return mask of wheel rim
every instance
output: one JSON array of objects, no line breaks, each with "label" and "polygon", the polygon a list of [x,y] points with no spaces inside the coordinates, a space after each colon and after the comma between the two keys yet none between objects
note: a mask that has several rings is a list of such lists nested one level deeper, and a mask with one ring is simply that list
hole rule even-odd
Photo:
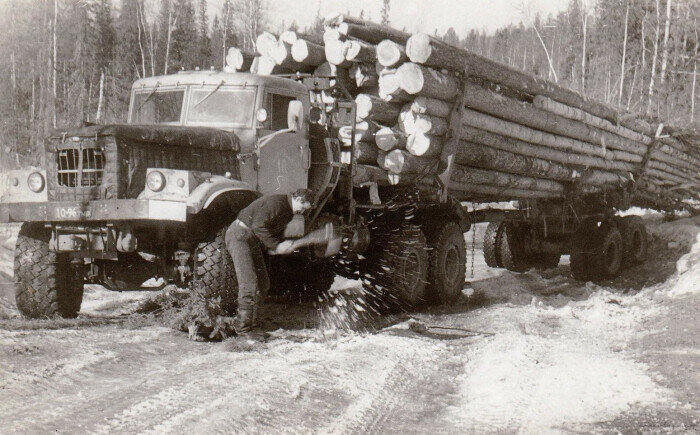
[{"label": "wheel rim", "polygon": [[444,266],[446,280],[449,287],[453,287],[456,283],[459,273],[459,263],[460,258],[458,248],[452,243],[447,250],[445,255]]}]

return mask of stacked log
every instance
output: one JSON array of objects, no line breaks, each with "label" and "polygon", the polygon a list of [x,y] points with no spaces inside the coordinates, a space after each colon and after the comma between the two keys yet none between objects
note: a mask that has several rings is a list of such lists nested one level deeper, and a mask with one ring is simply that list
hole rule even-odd
[{"label": "stacked log", "polygon": [[[424,33],[411,34],[365,20],[341,14],[327,17],[323,38],[315,38],[289,31],[278,36],[264,31],[256,40],[258,55],[253,61],[251,54],[231,52],[231,63],[238,72],[251,63],[250,70],[259,74],[310,72],[318,76],[331,77],[349,91],[355,100],[357,125],[337,128],[345,163],[351,160],[350,144],[354,144],[355,184],[390,185],[410,183],[433,189],[446,179],[449,192],[460,200],[501,200],[539,198],[562,198],[571,192],[596,192],[623,188],[635,193],[639,204],[656,203],[659,207],[696,197],[700,181],[700,150],[678,130],[664,127],[627,112],[587,98],[571,90],[445,43]],[[323,102],[332,102],[334,97],[323,93]]]}]

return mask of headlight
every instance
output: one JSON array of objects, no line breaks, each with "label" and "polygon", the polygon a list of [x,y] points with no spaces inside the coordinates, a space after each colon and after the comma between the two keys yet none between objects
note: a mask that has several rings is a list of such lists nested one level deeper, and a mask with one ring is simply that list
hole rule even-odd
[{"label": "headlight", "polygon": [[165,186],[166,182],[165,176],[161,172],[157,171],[153,171],[148,174],[146,181],[146,184],[149,189],[154,192],[158,192],[162,190]]},{"label": "headlight", "polygon": [[42,191],[44,187],[45,183],[44,178],[41,174],[37,172],[33,172],[28,176],[27,183],[29,187],[33,192],[38,193]]}]

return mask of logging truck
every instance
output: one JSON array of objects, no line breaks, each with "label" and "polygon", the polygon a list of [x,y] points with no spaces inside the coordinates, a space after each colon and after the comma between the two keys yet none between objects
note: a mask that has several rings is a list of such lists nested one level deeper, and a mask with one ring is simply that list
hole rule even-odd
[{"label": "logging truck", "polygon": [[358,175],[353,157],[330,132],[341,124],[354,125],[355,119],[353,98],[340,99],[330,108],[312,98],[317,92],[330,92],[330,79],[316,77],[305,82],[286,77],[207,71],[194,71],[138,80],[133,86],[127,124],[89,125],[53,133],[45,143],[45,169],[11,170],[0,206],[0,222],[22,222],[16,244],[14,268],[16,301],[20,312],[27,317],[76,316],[80,309],[84,283],[93,281],[113,290],[134,289],[153,276],[183,286],[200,284],[229,304],[235,304],[236,285],[234,268],[224,245],[224,232],[240,210],[261,195],[288,192],[307,187],[315,193],[315,208],[301,219],[292,220],[284,235],[296,239],[329,223],[342,235],[342,246],[314,246],[270,263],[273,286],[318,293],[329,288],[336,273],[330,262],[339,255],[347,259],[346,273],[374,275],[374,283],[393,291],[409,305],[430,298],[446,302],[460,295],[465,278],[465,242],[462,234],[471,226],[464,207],[447,197],[437,201],[410,189],[380,186],[364,173]]}]

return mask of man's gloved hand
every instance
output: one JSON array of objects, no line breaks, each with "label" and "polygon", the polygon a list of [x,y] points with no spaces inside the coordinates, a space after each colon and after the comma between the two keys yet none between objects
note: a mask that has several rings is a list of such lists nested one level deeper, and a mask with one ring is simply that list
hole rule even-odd
[{"label": "man's gloved hand", "polygon": [[277,246],[275,250],[271,251],[270,253],[274,255],[283,255],[292,253],[294,250],[293,245],[293,241],[289,240],[284,240],[286,241],[283,241]]}]

